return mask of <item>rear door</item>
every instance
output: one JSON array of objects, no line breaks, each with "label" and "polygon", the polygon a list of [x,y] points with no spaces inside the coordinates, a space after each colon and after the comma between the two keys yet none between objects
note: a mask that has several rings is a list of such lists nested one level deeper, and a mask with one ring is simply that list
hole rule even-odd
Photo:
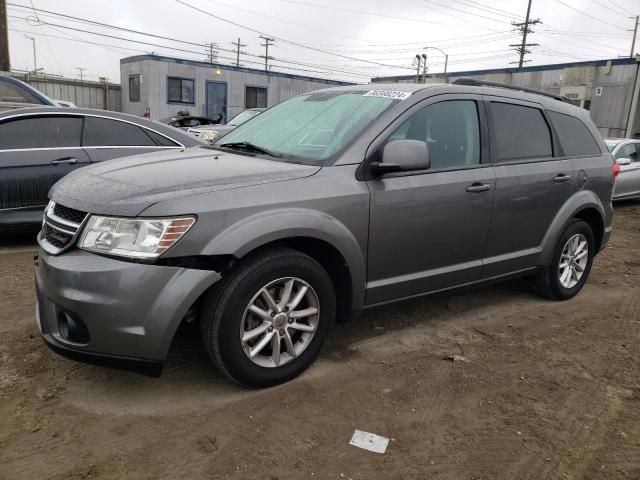
[{"label": "rear door", "polygon": [[640,143],[630,142],[619,147],[614,155],[615,159],[628,158],[633,162],[629,165],[620,165],[620,173],[616,179],[614,195],[616,198],[623,197],[632,197],[640,195]]},{"label": "rear door", "polygon": [[488,278],[523,270],[535,266],[538,260],[542,240],[553,219],[560,208],[576,190],[575,175],[570,161],[560,157],[559,146],[554,142],[550,122],[539,104],[500,97],[486,97],[491,139],[491,158],[496,176],[495,200],[482,276]]},{"label": "rear door", "polygon": [[180,148],[177,143],[164,136],[133,123],[109,118],[93,116],[86,116],[82,144],[92,162],[98,162],[115,158],[161,150],[168,148]]},{"label": "rear door", "polygon": [[70,115],[28,115],[11,118],[0,123],[0,211],[23,209],[42,209],[48,202],[47,194],[54,183],[74,169],[89,164],[89,158],[81,147],[82,117]]}]

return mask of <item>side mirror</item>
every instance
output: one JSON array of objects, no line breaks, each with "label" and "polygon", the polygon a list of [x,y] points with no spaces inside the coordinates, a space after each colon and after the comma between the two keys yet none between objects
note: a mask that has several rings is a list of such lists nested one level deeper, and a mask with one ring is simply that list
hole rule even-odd
[{"label": "side mirror", "polygon": [[383,150],[381,162],[374,162],[370,164],[373,173],[377,175],[381,175],[385,173],[424,170],[429,169],[431,165],[430,155],[426,142],[416,140],[402,139],[400,140],[394,140],[386,144]]},{"label": "side mirror", "polygon": [[623,166],[630,165],[632,162],[632,160],[628,158],[618,158],[620,159],[616,159],[616,163],[621,166]]}]

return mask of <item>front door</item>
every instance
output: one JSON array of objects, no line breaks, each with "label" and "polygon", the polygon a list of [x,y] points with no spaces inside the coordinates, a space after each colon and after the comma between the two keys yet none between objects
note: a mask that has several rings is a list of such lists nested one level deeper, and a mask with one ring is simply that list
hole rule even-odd
[{"label": "front door", "polygon": [[618,148],[614,155],[615,159],[619,159],[626,158],[632,161],[630,165],[620,165],[620,173],[616,179],[614,195],[616,198],[633,197],[640,195],[640,143],[627,143]]},{"label": "front door", "polygon": [[207,118],[212,118],[216,115],[222,115],[223,120],[219,123],[226,123],[227,119],[227,84],[223,82],[206,81],[206,113]]},{"label": "front door", "polygon": [[[371,193],[370,240],[368,254],[368,275],[366,303],[373,304],[472,282],[479,279],[492,210],[495,180],[492,167],[482,162],[487,154],[480,149],[486,141],[486,131],[479,120],[481,111],[478,97],[457,95],[418,104],[396,122],[397,126],[377,150],[379,152],[386,142],[402,139],[424,140],[428,145],[431,159],[431,168],[425,171],[388,174],[368,181]],[[385,158],[384,162],[393,162],[393,158]]]},{"label": "front door", "polygon": [[89,164],[89,158],[80,145],[82,126],[82,118],[68,115],[54,116],[44,116],[19,116],[0,123],[0,223],[13,224],[37,222],[48,201],[48,192],[55,182],[76,168]]}]

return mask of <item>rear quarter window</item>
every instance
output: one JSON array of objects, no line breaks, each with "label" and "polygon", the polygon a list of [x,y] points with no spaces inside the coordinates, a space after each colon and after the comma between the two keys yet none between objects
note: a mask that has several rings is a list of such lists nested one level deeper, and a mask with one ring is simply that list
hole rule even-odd
[{"label": "rear quarter window", "polygon": [[540,109],[521,105],[496,102],[490,102],[493,132],[493,136],[495,140],[495,159],[499,162],[515,160],[550,157],[553,155],[551,135],[549,127]]},{"label": "rear quarter window", "polygon": [[600,147],[591,133],[583,122],[579,119],[570,115],[554,112],[548,112],[550,119],[553,124],[564,152],[566,156],[601,155]]}]

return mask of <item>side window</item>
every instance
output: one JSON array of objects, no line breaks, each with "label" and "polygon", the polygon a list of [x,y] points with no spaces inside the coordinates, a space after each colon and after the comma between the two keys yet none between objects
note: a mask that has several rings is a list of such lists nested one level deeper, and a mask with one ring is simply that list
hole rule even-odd
[{"label": "side window", "polygon": [[15,84],[0,80],[0,102],[18,103],[35,104],[42,104],[43,102],[25,88],[23,88]]},{"label": "side window", "polygon": [[552,157],[552,144],[550,130],[540,109],[518,105],[496,102],[490,102],[492,125],[494,131],[496,158],[498,162],[514,160],[548,157]]},{"label": "side window", "polygon": [[625,145],[621,147],[615,155],[615,159],[625,158],[629,158],[633,162],[638,162],[638,156],[635,144],[631,143]]},{"label": "side window", "polygon": [[431,160],[431,170],[446,169],[480,164],[480,139],[478,115],[476,102],[471,100],[451,100],[433,104],[418,111],[400,125],[390,136],[387,140],[410,139],[423,141],[428,144]]},{"label": "side window", "polygon": [[5,150],[15,149],[40,148],[79,147],[82,129],[82,118],[67,116],[46,116],[40,117],[21,118],[0,123],[0,149]]},{"label": "side window", "polygon": [[601,155],[600,148],[593,136],[583,122],[578,118],[568,115],[555,112],[548,112],[549,115],[558,135],[565,154],[568,156],[591,155]]},{"label": "side window", "polygon": [[155,142],[139,127],[135,125],[119,121],[97,117],[86,117],[84,131],[83,146],[156,146]]}]

